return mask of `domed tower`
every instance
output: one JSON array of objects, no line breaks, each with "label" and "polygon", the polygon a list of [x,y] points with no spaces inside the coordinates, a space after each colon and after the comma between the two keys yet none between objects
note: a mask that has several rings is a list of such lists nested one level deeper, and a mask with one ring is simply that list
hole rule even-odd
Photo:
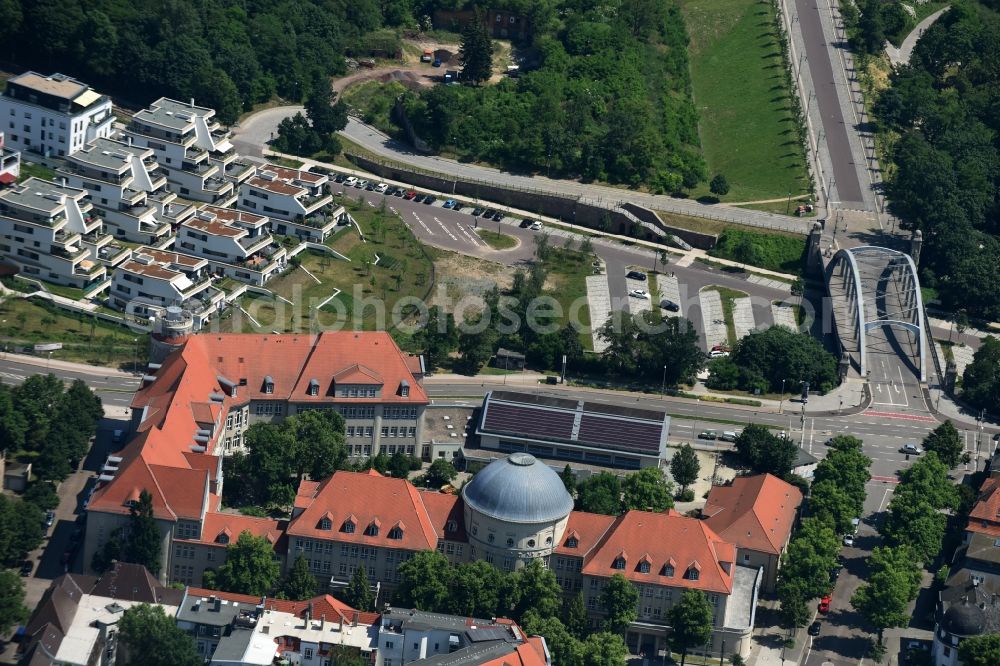
[{"label": "domed tower", "polygon": [[515,453],[503,459],[495,460],[474,476],[462,491],[465,507],[465,524],[470,543],[475,550],[474,558],[492,561],[498,568],[511,569],[522,566],[532,559],[549,556],[559,542],[566,528],[568,517],[573,508],[573,501],[556,472],[527,453]]},{"label": "domed tower", "polygon": [[187,338],[193,332],[193,319],[190,313],[177,306],[168,306],[164,312],[154,318],[151,340],[150,359],[151,363],[161,363],[172,352],[182,347]]}]

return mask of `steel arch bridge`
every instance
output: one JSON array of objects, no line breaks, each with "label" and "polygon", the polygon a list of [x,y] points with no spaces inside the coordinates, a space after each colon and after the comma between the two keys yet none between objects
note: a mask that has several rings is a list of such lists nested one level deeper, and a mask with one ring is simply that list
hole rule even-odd
[{"label": "steel arch bridge", "polygon": [[865,378],[868,373],[869,348],[868,331],[886,326],[906,330],[912,335],[916,346],[915,360],[921,383],[927,379],[927,345],[923,306],[916,266],[909,254],[888,248],[873,246],[860,246],[838,250],[826,268],[826,279],[842,344],[849,351],[846,338],[849,333],[857,355],[860,374]]}]

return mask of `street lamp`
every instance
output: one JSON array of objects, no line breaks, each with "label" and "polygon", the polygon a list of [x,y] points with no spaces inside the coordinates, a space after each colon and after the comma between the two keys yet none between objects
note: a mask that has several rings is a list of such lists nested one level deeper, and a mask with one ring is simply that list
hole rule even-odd
[{"label": "street lamp", "polygon": [[133,339],[134,345],[134,355],[133,372],[138,372],[138,363],[137,359],[138,351],[138,339],[137,337]]},{"label": "street lamp", "polygon": [[666,363],[663,367],[663,373],[661,381],[661,398],[665,396],[665,378],[667,367]]},{"label": "street lamp", "polygon": [[785,384],[786,380],[782,378],[781,391],[781,397],[779,403],[779,408],[778,413],[781,414],[782,412],[784,392]]}]

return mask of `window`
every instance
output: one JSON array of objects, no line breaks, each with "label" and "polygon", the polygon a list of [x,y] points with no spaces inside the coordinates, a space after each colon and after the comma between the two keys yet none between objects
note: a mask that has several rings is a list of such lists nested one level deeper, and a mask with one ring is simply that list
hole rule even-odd
[{"label": "window", "polygon": [[696,567],[692,566],[686,571],[685,578],[692,580],[698,580],[700,576],[700,572]]},{"label": "window", "polygon": [[313,657],[314,652],[313,648],[308,648],[308,647],[303,649],[303,656],[305,660],[311,660]]},{"label": "window", "polygon": [[355,523],[351,520],[346,520],[343,526],[343,532],[348,533],[355,533]]},{"label": "window", "polygon": [[647,560],[639,563],[638,568],[638,573],[648,574],[650,571],[650,564]]},{"label": "window", "polygon": [[397,540],[401,540],[403,537],[403,532],[400,527],[396,526],[391,529],[388,534],[389,539]]},{"label": "window", "polygon": [[365,535],[368,536],[376,537],[379,535],[380,529],[378,522],[373,522],[366,528]]},{"label": "window", "polygon": [[527,541],[527,545],[529,548],[533,548],[534,547],[536,542],[535,541],[534,539],[530,539]]},{"label": "window", "polygon": [[668,564],[664,564],[661,575],[665,577],[674,577],[674,567]]},{"label": "window", "polygon": [[457,531],[457,522],[453,520],[448,520],[446,526],[446,531],[450,532],[454,532]]},{"label": "window", "polygon": [[409,387],[405,385],[401,387],[401,396],[404,397],[408,397],[409,395]]},{"label": "window", "polygon": [[493,543],[495,539],[495,535],[492,533],[491,532],[488,536],[488,541],[489,543]]},{"label": "window", "polygon": [[332,522],[329,518],[323,517],[319,524],[319,529],[323,530],[327,530],[327,531],[332,529]]},{"label": "window", "polygon": [[624,570],[626,563],[624,558],[619,556],[613,562],[612,568],[619,570]]},{"label": "window", "polygon": [[566,542],[566,547],[571,548],[578,548],[578,539],[574,536],[570,536]]},{"label": "window", "polygon": [[269,382],[265,384],[265,394],[273,394],[274,388],[274,384],[270,382]]},{"label": "window", "polygon": [[512,538],[508,538],[507,541],[507,546],[509,547],[513,547],[514,543],[514,541]]}]

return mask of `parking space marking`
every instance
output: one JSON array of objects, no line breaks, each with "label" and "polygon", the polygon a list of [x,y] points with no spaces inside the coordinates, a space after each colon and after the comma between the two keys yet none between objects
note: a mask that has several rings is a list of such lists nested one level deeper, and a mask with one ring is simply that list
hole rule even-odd
[{"label": "parking space marking", "polygon": [[755,329],[755,320],[752,305],[752,300],[748,297],[742,297],[733,299],[733,318],[736,338],[741,339],[747,335]]},{"label": "parking space marking", "polygon": [[457,241],[458,239],[451,231],[448,227],[443,224],[435,215],[433,219],[449,237],[453,240]]},{"label": "parking space marking", "polygon": [[675,303],[679,306],[680,310],[675,313],[664,311],[664,316],[669,316],[684,317],[684,311],[683,304],[681,299],[679,281],[676,277],[662,274],[657,274],[656,279],[658,294],[660,299],[667,299]]},{"label": "parking space marking", "polygon": [[411,211],[411,213],[416,220],[422,227],[426,231],[429,236],[434,236],[434,232],[430,229],[416,213]]},{"label": "parking space marking", "polygon": [[603,275],[591,275],[586,278],[588,304],[590,312],[591,334],[595,353],[600,353],[606,350],[608,343],[598,336],[598,331],[611,316],[611,300],[607,276]]},{"label": "parking space marking", "polygon": [[724,317],[720,293],[713,290],[699,292],[700,309],[702,317],[706,351],[719,344],[728,345],[728,333]]},{"label": "parking space marking", "polygon": [[[638,298],[630,295],[628,298],[628,309],[633,314],[639,314],[652,309],[651,298]],[[649,293],[648,282],[626,277],[626,288],[628,293],[634,290],[640,290]]]}]

